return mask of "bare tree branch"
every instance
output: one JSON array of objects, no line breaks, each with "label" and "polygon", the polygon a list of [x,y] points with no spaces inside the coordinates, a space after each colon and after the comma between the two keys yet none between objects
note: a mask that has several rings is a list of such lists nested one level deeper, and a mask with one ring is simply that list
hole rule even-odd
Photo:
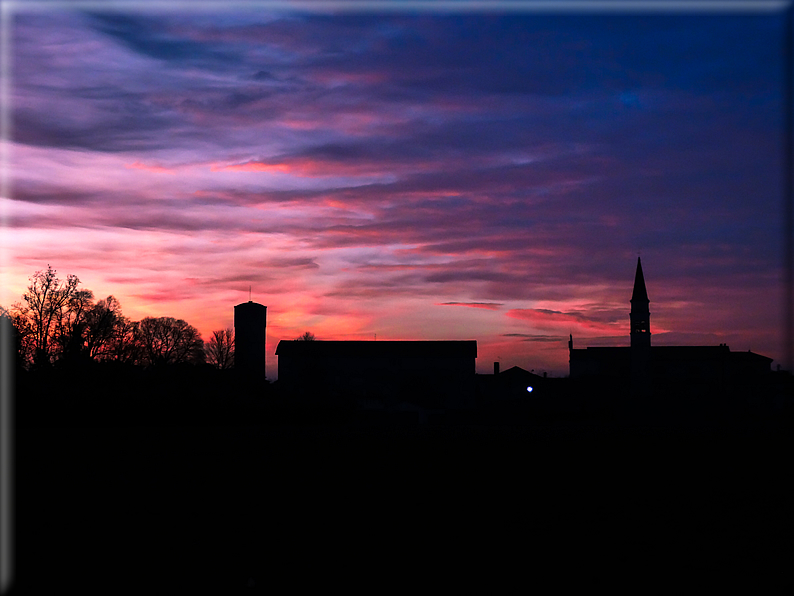
[{"label": "bare tree branch", "polygon": [[231,327],[221,330],[213,331],[212,337],[206,345],[205,350],[207,358],[207,362],[220,369],[227,369],[232,367],[234,363],[234,356],[235,346],[234,331]]}]

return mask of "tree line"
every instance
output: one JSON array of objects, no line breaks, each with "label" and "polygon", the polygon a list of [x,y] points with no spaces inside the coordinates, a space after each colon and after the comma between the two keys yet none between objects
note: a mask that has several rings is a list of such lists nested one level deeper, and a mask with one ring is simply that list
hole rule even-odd
[{"label": "tree line", "polygon": [[0,306],[0,319],[11,328],[19,365],[28,370],[60,364],[67,365],[90,361],[109,361],[142,366],[159,366],[185,363],[197,365],[208,364],[220,369],[232,368],[234,361],[234,331],[230,328],[214,331],[209,341],[205,343],[197,329],[183,320],[170,317],[147,317],[139,321],[133,321],[123,315],[120,302],[112,295],[95,302],[93,291],[81,288],[78,276],[70,275],[63,281],[48,264],[47,271],[38,271],[29,278],[30,282],[21,300],[7,308]]}]

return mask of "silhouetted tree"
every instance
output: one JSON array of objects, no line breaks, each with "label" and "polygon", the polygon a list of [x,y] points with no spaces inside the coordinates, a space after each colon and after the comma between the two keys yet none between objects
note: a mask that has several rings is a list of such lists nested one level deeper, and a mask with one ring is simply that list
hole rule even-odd
[{"label": "silhouetted tree", "polygon": [[[117,332],[118,327],[127,323],[121,313],[121,306],[118,300],[111,295],[93,305],[85,314],[85,347],[89,357],[96,360],[113,359],[112,348],[112,342]],[[134,335],[130,337],[130,341],[134,341]]]},{"label": "silhouetted tree", "polygon": [[[107,360],[136,365],[156,364],[205,363],[204,344],[197,330],[183,320],[167,317],[153,318],[149,317],[139,322],[134,322],[123,316],[119,302],[113,295],[94,303],[92,291],[78,288],[80,282],[76,275],[68,275],[66,281],[60,280],[49,264],[46,270],[34,272],[22,302],[14,303],[10,309],[0,307],[0,316],[6,316],[13,328],[19,364],[26,368],[35,365],[51,364],[56,361],[73,362],[80,360]],[[233,330],[224,330],[214,339],[221,350],[213,363],[223,368],[231,366],[234,347]]]},{"label": "silhouetted tree", "polygon": [[316,339],[315,335],[312,333],[307,331],[303,334],[297,338],[297,341],[315,341]]},{"label": "silhouetted tree", "polygon": [[93,306],[93,291],[82,289],[75,290],[65,304],[61,306],[55,317],[55,323],[53,336],[54,350],[58,358],[73,361],[79,358],[88,356],[85,347],[85,337],[87,329],[86,314]]},{"label": "silhouetted tree", "polygon": [[28,317],[32,328],[33,354],[33,360],[35,364],[49,364],[52,359],[52,353],[51,340],[54,328],[59,322],[70,301],[75,298],[77,287],[80,282],[76,276],[68,274],[67,279],[64,283],[56,276],[56,272],[48,265],[47,271],[37,271],[31,278],[27,291],[23,296],[26,306],[24,314]]},{"label": "silhouetted tree", "polygon": [[212,336],[205,346],[206,359],[208,363],[220,369],[227,369],[232,367],[234,363],[234,331],[231,327],[223,330],[212,331]]},{"label": "silhouetted tree", "polygon": [[204,361],[203,342],[198,331],[192,326],[183,320],[170,317],[147,317],[140,322],[137,335],[147,364],[156,365],[184,363],[198,363]]},{"label": "silhouetted tree", "polygon": [[146,363],[145,354],[140,335],[140,322],[132,321],[125,317],[119,317],[117,322],[112,331],[112,336],[109,341],[105,351],[106,359],[128,364],[136,365]]}]

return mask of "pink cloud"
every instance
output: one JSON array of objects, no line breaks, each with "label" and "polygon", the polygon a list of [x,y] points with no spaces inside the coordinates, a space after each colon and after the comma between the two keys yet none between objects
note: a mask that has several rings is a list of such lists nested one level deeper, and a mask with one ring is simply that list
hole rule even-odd
[{"label": "pink cloud", "polygon": [[511,309],[505,314],[509,317],[519,319],[527,322],[538,328],[557,329],[574,327],[580,331],[606,333],[614,333],[629,325],[623,323],[603,322],[578,312],[563,312],[546,309]]},{"label": "pink cloud", "polygon": [[503,305],[500,303],[468,302],[447,302],[445,303],[436,303],[437,306],[453,305],[454,306],[464,306],[474,308],[486,309],[491,310],[498,310]]},{"label": "pink cloud", "polygon": [[416,164],[401,164],[397,161],[387,164],[383,164],[378,161],[358,160],[346,161],[314,157],[296,156],[284,159],[252,160],[240,163],[225,165],[216,163],[211,165],[211,171],[230,171],[278,173],[310,178],[356,176],[385,176],[387,171],[390,176],[400,172],[432,171],[435,164],[430,163]]},{"label": "pink cloud", "polygon": [[234,171],[257,172],[284,173],[291,172],[291,168],[289,165],[281,163],[270,164],[259,161],[250,161],[240,164],[226,165],[226,166],[214,164],[210,167],[211,171]]},{"label": "pink cloud", "polygon": [[137,161],[130,164],[125,164],[125,167],[129,169],[138,169],[148,171],[153,173],[168,174],[172,175],[176,172],[172,169],[161,166],[153,165],[148,165]]}]

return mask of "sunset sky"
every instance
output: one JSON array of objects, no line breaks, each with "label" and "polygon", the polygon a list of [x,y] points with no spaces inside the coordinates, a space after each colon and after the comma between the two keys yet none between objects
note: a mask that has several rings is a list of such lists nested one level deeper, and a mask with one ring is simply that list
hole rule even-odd
[{"label": "sunset sky", "polygon": [[527,9],[501,12],[307,11],[257,4],[224,12],[177,4],[102,13],[95,2],[83,11],[15,8],[10,26],[10,189],[2,200],[2,306],[20,300],[31,274],[50,265],[63,277],[75,273],[97,299],[113,294],[128,317],[171,316],[189,321],[208,339],[212,331],[233,325],[233,305],[252,299],[267,306],[268,377],[276,378],[276,343],[308,331],[323,339],[477,339],[477,372],[490,372],[494,360],[559,376],[568,373],[567,338],[573,333],[575,347],[629,344],[629,303],[638,253],[648,282],[653,345],[718,345],[761,353],[783,364],[784,12],[780,9],[720,14],[603,12],[550,14]]}]

